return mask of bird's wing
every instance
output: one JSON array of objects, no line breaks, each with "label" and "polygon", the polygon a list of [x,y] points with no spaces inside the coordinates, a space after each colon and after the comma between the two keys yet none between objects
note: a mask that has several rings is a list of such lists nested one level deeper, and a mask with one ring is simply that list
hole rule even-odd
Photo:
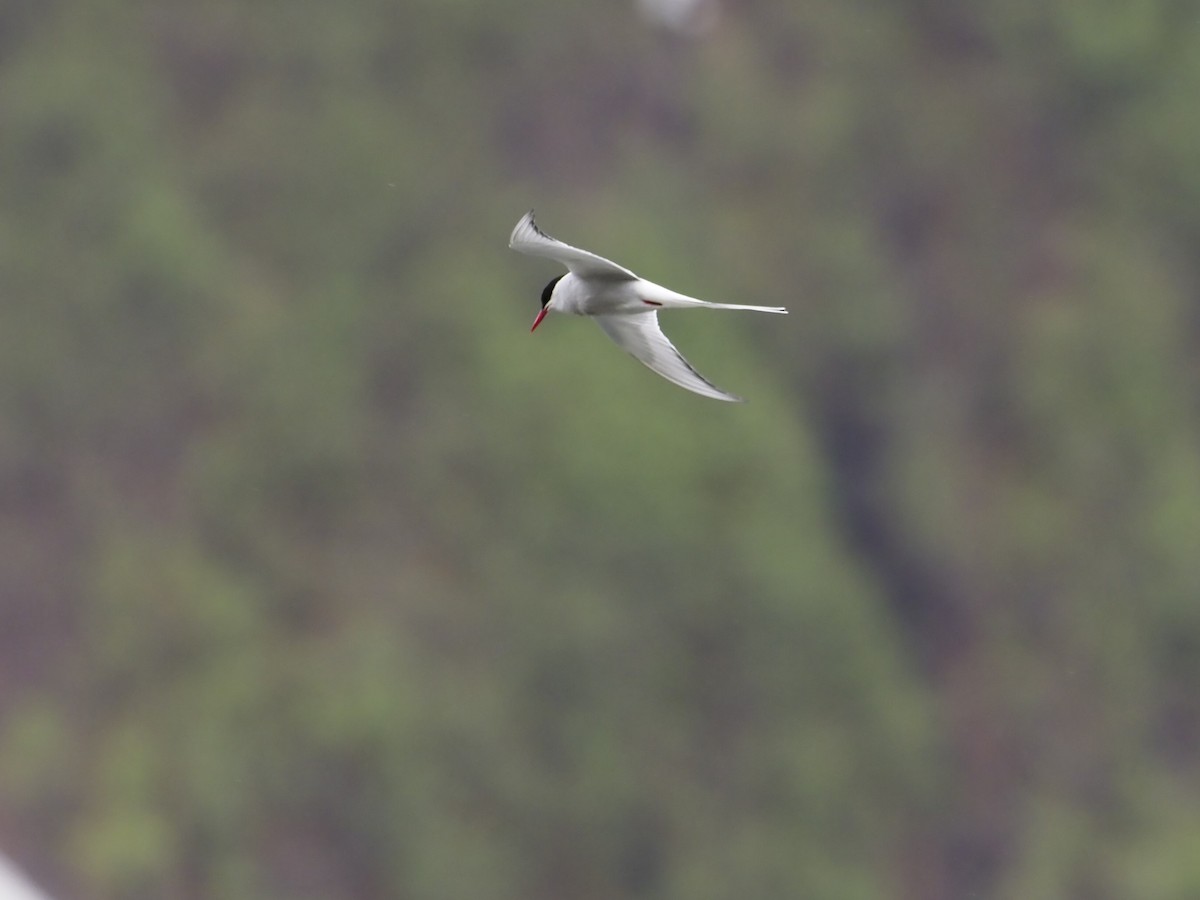
[{"label": "bird's wing", "polygon": [[564,264],[576,276],[620,281],[634,280],[638,277],[629,270],[593,253],[573,247],[548,236],[537,227],[532,209],[522,217],[515,227],[510,237],[510,248],[522,253],[549,258]]},{"label": "bird's wing", "polygon": [[658,323],[656,311],[623,315],[598,315],[592,317],[613,341],[652,370],[673,383],[703,396],[725,401],[741,402],[741,398],[721,390],[698,373],[683,357],[662,331]]}]

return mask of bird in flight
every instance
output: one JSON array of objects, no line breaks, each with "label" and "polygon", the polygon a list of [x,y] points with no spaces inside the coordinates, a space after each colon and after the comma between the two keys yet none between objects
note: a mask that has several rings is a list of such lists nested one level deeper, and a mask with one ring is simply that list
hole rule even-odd
[{"label": "bird in flight", "polygon": [[615,343],[656,373],[677,385],[703,396],[725,401],[742,402],[740,398],[715,386],[696,371],[668,339],[659,326],[657,313],[661,309],[686,308],[727,309],[786,314],[785,308],[707,302],[677,293],[639,277],[629,270],[593,253],[573,247],[548,236],[537,227],[532,209],[520,219],[510,237],[509,247],[521,253],[553,259],[567,266],[568,273],[552,279],[542,291],[541,306],[530,332],[537,328],[549,311],[592,317]]}]

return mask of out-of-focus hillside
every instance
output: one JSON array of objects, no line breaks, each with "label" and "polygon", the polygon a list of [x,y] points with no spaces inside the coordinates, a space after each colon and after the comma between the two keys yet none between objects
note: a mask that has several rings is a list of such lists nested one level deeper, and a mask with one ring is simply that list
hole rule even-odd
[{"label": "out-of-focus hillside", "polygon": [[[0,847],[61,898],[383,898],[509,900],[813,898],[1172,900],[1200,896],[1200,205],[1200,20],[1187,3],[1082,1],[725,3],[705,29],[672,34],[628,4],[161,2],[0,3]],[[789,318],[664,313],[665,328],[702,372],[752,402],[736,407],[689,395],[631,362],[590,323],[560,316],[526,333],[552,266],[506,250],[510,227],[533,204],[545,229],[696,297],[791,307]]]}]

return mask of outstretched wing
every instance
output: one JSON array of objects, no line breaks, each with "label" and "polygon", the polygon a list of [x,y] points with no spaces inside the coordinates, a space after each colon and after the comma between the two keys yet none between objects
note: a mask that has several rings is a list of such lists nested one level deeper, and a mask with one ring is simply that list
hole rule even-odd
[{"label": "outstretched wing", "polygon": [[656,373],[677,385],[701,395],[722,401],[741,402],[740,398],[718,388],[698,373],[686,360],[663,333],[659,325],[656,311],[628,315],[600,315],[592,317],[615,343]]},{"label": "outstretched wing", "polygon": [[597,255],[571,246],[548,236],[537,227],[532,209],[522,217],[515,227],[510,237],[510,248],[522,253],[549,258],[564,264],[574,274],[581,277],[619,281],[636,280],[637,276],[627,269]]}]

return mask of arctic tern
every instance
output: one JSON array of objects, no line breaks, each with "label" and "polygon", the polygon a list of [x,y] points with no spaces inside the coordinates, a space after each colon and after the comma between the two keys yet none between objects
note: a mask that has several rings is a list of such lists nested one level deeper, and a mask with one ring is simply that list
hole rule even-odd
[{"label": "arctic tern", "polygon": [[548,236],[537,227],[532,209],[520,219],[510,237],[510,248],[522,253],[554,259],[570,271],[551,280],[541,292],[542,307],[533,323],[531,333],[550,311],[592,317],[614,342],[656,373],[679,386],[703,396],[725,401],[740,402],[741,398],[718,388],[698,373],[683,357],[661,330],[657,316],[658,309],[687,308],[727,309],[786,314],[785,308],[707,302],[677,293],[639,277],[629,270],[593,253],[573,247]]}]

